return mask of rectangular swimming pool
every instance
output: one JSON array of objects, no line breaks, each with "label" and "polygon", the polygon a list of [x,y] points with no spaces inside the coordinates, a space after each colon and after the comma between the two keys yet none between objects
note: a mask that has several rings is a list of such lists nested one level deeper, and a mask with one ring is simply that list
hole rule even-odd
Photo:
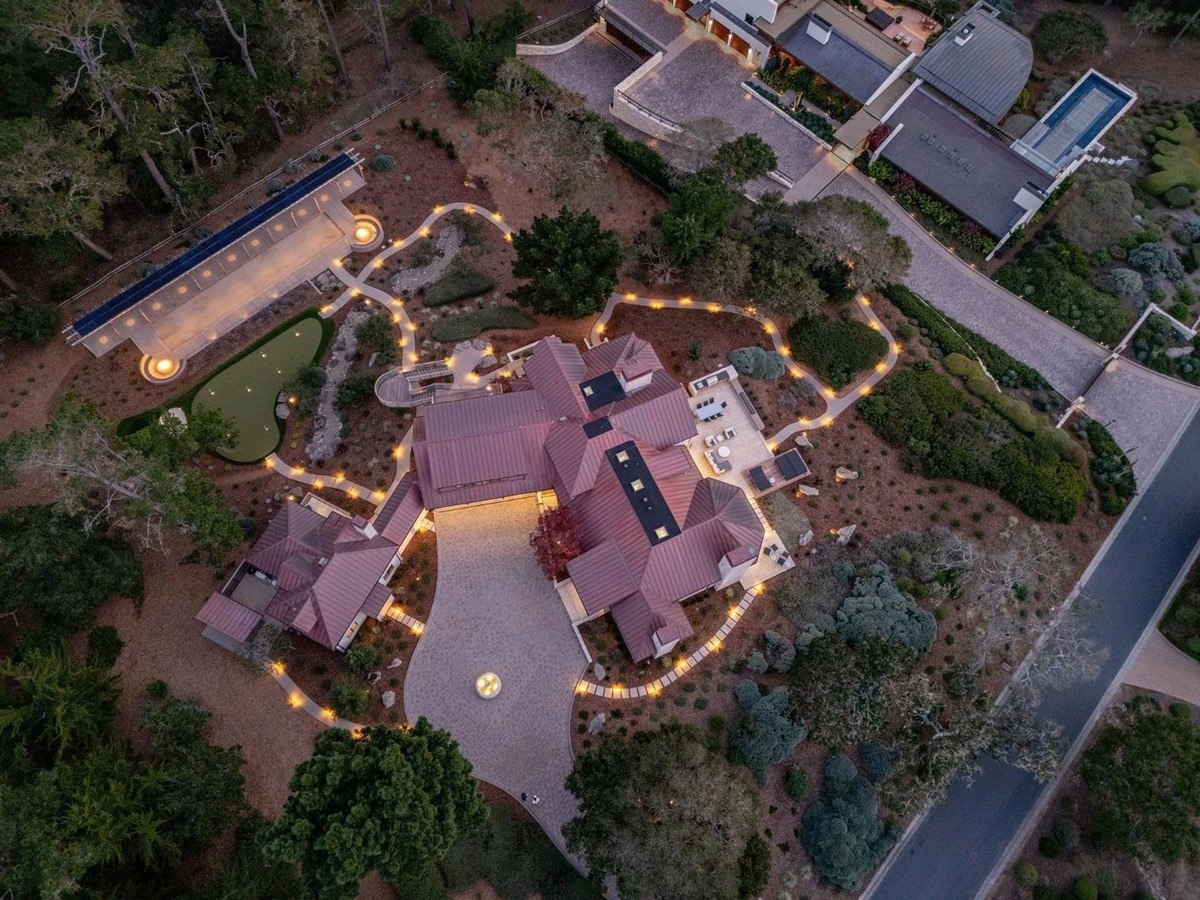
[{"label": "rectangular swimming pool", "polygon": [[1025,136],[1014,143],[1013,148],[1047,171],[1055,174],[1090,146],[1113,125],[1137,96],[1094,70],[1089,70]]}]

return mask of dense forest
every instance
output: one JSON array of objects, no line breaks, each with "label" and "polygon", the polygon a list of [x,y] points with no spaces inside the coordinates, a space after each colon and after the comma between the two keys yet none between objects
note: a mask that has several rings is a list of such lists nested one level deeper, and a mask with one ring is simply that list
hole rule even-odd
[{"label": "dense forest", "polygon": [[[127,202],[154,214],[181,215],[196,209],[245,159],[273,146],[334,100],[347,79],[331,18],[330,0],[15,0],[0,6],[0,220],[0,238],[21,256],[46,264],[67,261],[82,251],[107,256],[107,249],[93,240],[113,208]],[[366,0],[358,13],[384,12],[379,2]]]}]

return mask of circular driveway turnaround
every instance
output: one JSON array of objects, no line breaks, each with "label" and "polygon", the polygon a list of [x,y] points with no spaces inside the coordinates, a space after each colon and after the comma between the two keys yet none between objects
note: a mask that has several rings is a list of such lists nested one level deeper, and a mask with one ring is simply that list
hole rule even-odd
[{"label": "circular driveway turnaround", "polygon": [[[564,846],[561,827],[577,813],[577,802],[563,785],[573,765],[569,728],[575,686],[587,664],[559,595],[537,566],[529,540],[538,519],[538,503],[531,497],[435,512],[439,579],[431,612],[405,678],[404,705],[410,722],[422,715],[454,736],[478,777],[518,798],[525,793],[525,806],[561,850]],[[504,689],[488,701],[476,694],[476,680],[482,672],[496,673]]]}]

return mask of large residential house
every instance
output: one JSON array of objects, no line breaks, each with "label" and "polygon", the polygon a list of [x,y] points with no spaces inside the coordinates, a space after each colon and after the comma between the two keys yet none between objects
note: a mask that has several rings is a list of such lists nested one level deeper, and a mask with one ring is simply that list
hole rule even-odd
[{"label": "large residential house", "polygon": [[[998,10],[981,1],[946,26],[904,5],[870,0],[865,12],[828,0],[600,0],[603,26],[630,47],[649,46],[637,23],[655,19],[640,14],[642,4],[664,7],[682,24],[691,19],[753,70],[776,58],[801,65],[841,93],[853,114],[844,122],[831,121],[837,131],[829,149],[847,163],[870,145],[873,160],[879,156],[969,219],[1001,245],[1019,228],[1028,222],[1059,185],[1089,156],[1102,151],[1101,138],[1138,98],[1133,91],[1091,69],[1032,127],[1027,116],[1012,116],[1014,105],[1031,76],[1033,53],[1029,39],[1002,20]],[[614,92],[613,113],[635,125],[639,115],[646,120],[642,129],[663,138],[663,123],[630,101],[626,91],[671,58],[660,51]]]},{"label": "large residential house", "polygon": [[333,650],[346,650],[367,619],[381,619],[395,600],[387,586],[425,510],[414,476],[403,477],[371,522],[347,513],[310,495],[301,503],[290,502],[280,509],[221,591],[213,593],[195,617],[205,624],[205,635],[226,646],[244,643],[263,620],[291,630]]},{"label": "large residential house", "polygon": [[558,503],[570,509],[581,537],[582,553],[568,564],[568,578],[557,586],[580,622],[609,612],[635,661],[663,655],[693,633],[680,602],[709,589],[734,584],[759,557],[766,529],[743,489],[700,474],[685,444],[697,435],[696,418],[684,388],[668,375],[651,345],[631,334],[583,350],[550,336],[536,343],[508,392],[420,407],[413,431],[413,459],[424,504],[433,510],[552,491]]}]

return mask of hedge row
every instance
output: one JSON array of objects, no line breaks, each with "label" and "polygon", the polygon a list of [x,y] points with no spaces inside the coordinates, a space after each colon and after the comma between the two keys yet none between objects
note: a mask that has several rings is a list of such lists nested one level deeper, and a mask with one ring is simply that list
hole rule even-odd
[{"label": "hedge row", "polygon": [[796,322],[789,331],[789,344],[793,358],[810,366],[823,381],[836,389],[849,384],[859,372],[872,367],[888,354],[888,342],[880,332],[859,321],[851,319],[833,320],[819,316]]},{"label": "hedge row", "polygon": [[444,343],[453,343],[474,338],[484,331],[494,329],[518,330],[531,328],[535,324],[533,320],[520,310],[511,306],[497,306],[441,319],[433,324],[431,332],[434,339]]},{"label": "hedge row", "polygon": [[[988,408],[973,401],[925,361],[892,374],[872,395],[864,398],[856,406],[859,414],[881,438],[906,451],[905,465],[929,478],[954,478],[991,489],[1035,519],[1070,523],[1088,489],[1081,472],[1061,458],[1059,448],[1040,432],[1031,437],[1018,432]],[[1011,433],[998,442],[1005,429]]]},{"label": "hedge row", "polygon": [[494,288],[494,282],[487,274],[462,266],[453,268],[425,290],[422,304],[427,308],[438,307],[459,300],[477,296]]},{"label": "hedge row", "polygon": [[1038,371],[1020,362],[991,342],[960,324],[950,322],[920,296],[902,284],[891,284],[882,289],[883,295],[927,336],[944,356],[956,352],[972,358],[977,356],[997,380],[1006,386],[1033,389],[1044,389],[1050,386]]}]

